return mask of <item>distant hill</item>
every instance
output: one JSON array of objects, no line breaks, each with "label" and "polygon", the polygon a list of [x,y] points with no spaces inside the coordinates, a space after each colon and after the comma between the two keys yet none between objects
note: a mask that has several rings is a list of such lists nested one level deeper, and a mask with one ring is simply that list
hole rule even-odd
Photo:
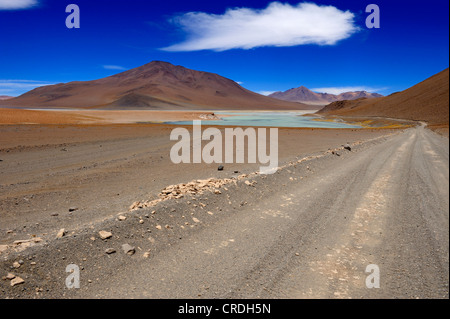
[{"label": "distant hill", "polygon": [[335,101],[348,100],[352,100],[362,98],[370,98],[381,97],[382,95],[375,93],[370,93],[366,91],[345,92],[338,95],[331,94],[327,93],[320,93],[314,92],[303,86],[297,88],[293,88],[284,92],[276,92],[268,96],[275,98],[286,101],[297,102],[314,105],[326,105],[330,103]]},{"label": "distant hill", "polygon": [[0,95],[0,100],[6,100],[14,98],[15,97],[10,96]]},{"label": "distant hill", "polygon": [[351,101],[340,101],[334,102],[326,106],[318,112],[319,114],[349,116],[373,116],[397,118],[403,119],[424,121],[432,125],[448,125],[449,121],[449,69],[447,68],[441,72],[406,90],[394,93],[388,96],[374,99],[359,99]]},{"label": "distant hill", "polygon": [[66,83],[40,87],[26,93],[16,98],[0,102],[0,105],[26,107],[63,107],[117,109],[212,109],[257,110],[273,110],[318,109],[299,103],[282,101],[255,93],[248,90],[231,80],[216,74],[192,70],[187,68],[160,61],[154,61],[149,64],[98,80]]}]

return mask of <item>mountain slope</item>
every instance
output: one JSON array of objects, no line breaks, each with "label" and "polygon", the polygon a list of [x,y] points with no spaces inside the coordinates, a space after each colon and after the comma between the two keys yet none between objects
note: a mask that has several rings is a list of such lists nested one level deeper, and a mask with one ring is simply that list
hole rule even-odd
[{"label": "mountain slope", "polygon": [[234,81],[212,73],[191,70],[180,66],[175,66],[166,62],[154,61],[149,64],[98,80],[81,82],[73,82],[48,86],[37,88],[18,97],[10,100],[1,102],[1,105],[27,107],[70,107],[120,109],[140,108],[157,109],[244,109],[248,110],[257,109],[269,109],[273,110],[282,109],[312,109],[315,108],[298,103],[282,101],[261,95],[245,89]]},{"label": "mountain slope", "polygon": [[432,125],[448,125],[449,121],[449,69],[447,68],[441,72],[406,90],[392,94],[388,96],[374,99],[360,99],[352,101],[341,101],[332,103],[319,111],[320,114],[350,116],[373,116],[397,118],[403,119],[424,121]]},{"label": "mountain slope", "polygon": [[331,94],[327,93],[320,93],[314,92],[303,86],[299,86],[301,87],[291,89],[284,92],[276,92],[268,96],[279,99],[287,101],[304,103],[308,104],[325,105],[335,101],[347,100],[351,100],[361,98],[370,98],[381,97],[382,95],[375,93],[370,93],[365,91],[345,92],[338,95]]}]

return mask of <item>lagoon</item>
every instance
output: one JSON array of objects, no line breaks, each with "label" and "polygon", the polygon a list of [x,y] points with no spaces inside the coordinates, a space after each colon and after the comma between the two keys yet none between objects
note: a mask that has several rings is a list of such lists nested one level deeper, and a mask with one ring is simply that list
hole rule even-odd
[{"label": "lagoon", "polygon": [[[222,126],[239,126],[244,127],[248,126],[257,127],[280,127],[303,128],[362,128],[360,126],[337,121],[320,121],[320,117],[314,116],[303,116],[306,114],[311,114],[311,111],[296,111],[276,112],[258,111],[254,112],[222,111],[213,112],[221,120],[211,120],[203,121],[203,125]],[[192,121],[174,121],[170,122],[165,122],[166,124],[187,125],[192,125]]]}]

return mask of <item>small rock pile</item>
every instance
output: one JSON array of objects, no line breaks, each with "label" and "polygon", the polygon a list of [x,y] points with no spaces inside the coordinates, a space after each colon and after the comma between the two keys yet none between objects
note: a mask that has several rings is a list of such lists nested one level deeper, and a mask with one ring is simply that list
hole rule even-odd
[{"label": "small rock pile", "polygon": [[235,183],[239,180],[244,179],[249,175],[243,174],[235,178],[231,178],[217,179],[213,178],[202,180],[195,180],[188,183],[184,183],[173,185],[168,186],[161,191],[158,195],[159,199],[157,199],[150,201],[138,201],[133,203],[130,207],[130,211],[148,207],[153,207],[159,202],[171,199],[177,199],[182,198],[186,195],[189,194],[193,195],[202,194],[208,191],[217,194],[221,194],[219,189],[223,186],[228,184]]}]

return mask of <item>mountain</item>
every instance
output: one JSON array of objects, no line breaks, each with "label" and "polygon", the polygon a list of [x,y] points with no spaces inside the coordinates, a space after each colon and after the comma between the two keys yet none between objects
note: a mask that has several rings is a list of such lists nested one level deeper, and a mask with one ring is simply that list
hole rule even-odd
[{"label": "mountain", "polygon": [[6,100],[14,98],[11,96],[0,95],[0,100]]},{"label": "mountain", "polygon": [[387,117],[412,120],[424,121],[431,125],[449,125],[449,70],[448,68],[410,88],[400,92],[394,93],[388,96],[374,99],[361,99],[350,101],[340,101],[334,102],[326,106],[318,112],[319,114],[349,116],[370,116]]},{"label": "mountain", "polygon": [[192,70],[187,68],[160,61],[154,61],[149,64],[98,80],[57,84],[37,88],[13,99],[0,102],[3,106],[34,107],[63,107],[86,108],[119,109],[214,109],[275,110],[314,109],[314,107],[292,102],[282,101],[258,94],[248,90],[231,80],[216,74]]},{"label": "mountain", "polygon": [[326,105],[330,103],[335,101],[348,100],[352,100],[360,98],[368,98],[381,97],[382,95],[375,93],[370,93],[365,91],[347,92],[337,95],[326,93],[318,93],[314,92],[303,86],[299,86],[301,87],[291,89],[284,92],[276,92],[268,96],[282,100],[294,102],[299,102],[312,105]]}]

